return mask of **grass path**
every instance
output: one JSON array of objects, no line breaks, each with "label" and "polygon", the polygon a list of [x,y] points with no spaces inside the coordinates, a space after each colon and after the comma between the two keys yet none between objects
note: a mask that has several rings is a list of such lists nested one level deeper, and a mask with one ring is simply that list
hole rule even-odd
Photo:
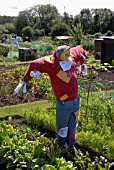
[{"label": "grass path", "polygon": [[21,114],[30,109],[34,108],[34,109],[39,106],[42,106],[43,108],[47,108],[51,106],[50,102],[49,104],[47,100],[39,100],[41,101],[30,102],[22,104],[15,105],[7,106],[0,108],[0,118],[3,118],[7,116],[21,115]]}]

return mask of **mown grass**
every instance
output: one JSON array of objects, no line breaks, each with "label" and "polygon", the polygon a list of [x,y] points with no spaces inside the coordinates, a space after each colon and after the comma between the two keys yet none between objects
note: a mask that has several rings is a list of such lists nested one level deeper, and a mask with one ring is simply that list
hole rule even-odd
[{"label": "mown grass", "polygon": [[19,65],[29,63],[31,61],[22,61],[24,62],[20,61],[11,61],[13,62],[8,61],[10,62],[6,61],[4,62],[0,62],[0,65],[6,65],[4,66],[12,65],[16,65],[14,64]]},{"label": "mown grass", "polygon": [[20,115],[24,113],[25,111],[37,108],[38,106],[42,106],[43,108],[47,108],[51,106],[50,102],[49,104],[47,100],[39,100],[41,101],[30,102],[22,104],[15,105],[7,106],[0,108],[0,118],[3,118],[7,116],[11,116]]}]

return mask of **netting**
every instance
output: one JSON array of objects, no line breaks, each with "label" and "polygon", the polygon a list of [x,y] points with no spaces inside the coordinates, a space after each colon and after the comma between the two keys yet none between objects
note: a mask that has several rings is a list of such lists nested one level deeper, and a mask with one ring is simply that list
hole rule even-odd
[{"label": "netting", "polygon": [[9,51],[8,56],[7,54],[7,58],[18,58],[19,56],[19,52],[17,51]]}]

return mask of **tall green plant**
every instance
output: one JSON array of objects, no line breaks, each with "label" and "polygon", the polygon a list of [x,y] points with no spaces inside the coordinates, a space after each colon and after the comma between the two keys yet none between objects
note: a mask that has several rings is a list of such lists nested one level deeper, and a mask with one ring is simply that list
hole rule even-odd
[{"label": "tall green plant", "polygon": [[81,42],[83,35],[83,28],[81,24],[82,23],[78,23],[75,27],[74,24],[70,30],[69,28],[69,33],[73,38],[76,43],[76,44],[80,45],[81,43]]}]

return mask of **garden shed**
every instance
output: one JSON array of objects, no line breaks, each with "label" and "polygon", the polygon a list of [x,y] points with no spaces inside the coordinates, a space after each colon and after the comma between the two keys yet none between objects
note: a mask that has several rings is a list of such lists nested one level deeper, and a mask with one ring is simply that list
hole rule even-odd
[{"label": "garden shed", "polygon": [[71,36],[57,36],[56,35],[55,40],[58,40],[60,46],[61,45],[66,44],[66,45],[70,45],[70,42],[72,38]]},{"label": "garden shed", "polygon": [[101,37],[99,38],[94,40],[95,49],[95,53],[101,58],[101,64],[105,63],[109,63],[112,64],[112,60],[114,60],[114,36],[103,36],[105,37]]},{"label": "garden shed", "polygon": [[101,53],[101,47],[103,39],[104,38],[98,38],[100,39],[96,39],[94,40],[95,48],[95,52],[97,53]]},{"label": "garden shed", "polygon": [[110,37],[104,37],[103,42],[102,40],[101,51],[101,64],[106,63],[112,64],[112,60],[114,60],[114,36]]},{"label": "garden shed", "polygon": [[26,61],[27,60],[32,60],[36,59],[37,55],[37,49],[24,48],[20,48],[18,49],[19,53],[19,59],[22,60]]}]

